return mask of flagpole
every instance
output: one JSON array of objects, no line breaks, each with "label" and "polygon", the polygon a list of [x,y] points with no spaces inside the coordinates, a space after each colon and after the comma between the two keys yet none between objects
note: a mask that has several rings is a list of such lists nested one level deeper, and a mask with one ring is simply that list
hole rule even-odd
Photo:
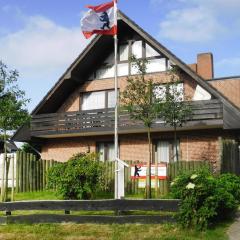
[{"label": "flagpole", "polygon": [[[114,79],[115,97],[115,115],[114,134],[114,141],[115,159],[115,194],[114,192],[115,199],[118,199],[119,198],[118,189],[118,180],[119,182],[118,175],[118,163],[117,159],[119,158],[118,148],[119,150],[118,143],[118,88],[117,63],[117,49],[118,43],[117,32],[114,36]],[[112,0],[114,1],[114,14],[115,14],[114,19],[115,23],[114,24],[117,28],[117,5],[116,0]]]}]

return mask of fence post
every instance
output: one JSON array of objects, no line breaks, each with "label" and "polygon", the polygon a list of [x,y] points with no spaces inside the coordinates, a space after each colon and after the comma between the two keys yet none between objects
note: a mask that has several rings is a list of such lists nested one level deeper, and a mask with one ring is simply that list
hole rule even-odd
[{"label": "fence post", "polygon": [[26,174],[27,176],[26,167],[26,155],[27,155],[24,151],[23,154],[23,192],[26,192]]},{"label": "fence post", "polygon": [[16,191],[18,194],[19,190],[19,156],[20,154],[18,150],[16,153]]},{"label": "fence post", "polygon": [[43,172],[43,189],[47,188],[46,187],[46,160],[42,160]]},{"label": "fence post", "polygon": [[12,159],[12,186],[11,197],[11,201],[14,201],[14,184],[15,178],[14,169],[14,165],[15,161],[14,160],[15,156],[13,153],[11,157]]}]

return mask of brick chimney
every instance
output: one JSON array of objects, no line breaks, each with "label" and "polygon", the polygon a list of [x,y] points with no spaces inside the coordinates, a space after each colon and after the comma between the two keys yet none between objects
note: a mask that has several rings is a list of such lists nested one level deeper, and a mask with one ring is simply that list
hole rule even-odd
[{"label": "brick chimney", "polygon": [[207,79],[212,79],[214,77],[213,62],[213,57],[212,53],[201,53],[197,55],[197,72],[202,78]]}]

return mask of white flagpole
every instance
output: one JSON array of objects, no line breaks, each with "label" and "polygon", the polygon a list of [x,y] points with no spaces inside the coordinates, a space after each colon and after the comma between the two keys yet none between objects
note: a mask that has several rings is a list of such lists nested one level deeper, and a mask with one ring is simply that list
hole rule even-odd
[{"label": "white flagpole", "polygon": [[[119,158],[118,147],[118,88],[117,65],[117,49],[118,41],[117,34],[115,34],[114,37],[114,58],[115,62],[114,71],[114,77],[115,95],[115,119],[114,136],[114,140],[115,158],[115,194],[114,192],[115,199],[117,199],[119,198],[118,189],[118,180],[119,182],[118,175],[118,163],[117,159]],[[115,0],[113,0],[114,2],[114,21],[115,21],[114,25],[117,26],[117,4]]]}]

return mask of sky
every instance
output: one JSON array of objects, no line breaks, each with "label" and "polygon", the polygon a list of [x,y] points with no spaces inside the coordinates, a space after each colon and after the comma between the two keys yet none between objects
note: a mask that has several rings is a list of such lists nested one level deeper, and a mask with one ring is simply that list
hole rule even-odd
[{"label": "sky", "polygon": [[[26,91],[26,97],[32,99],[27,108],[31,111],[45,95],[73,61],[89,43],[82,35],[80,27],[80,20],[86,10],[85,6],[89,4],[94,5],[102,4],[105,0],[70,0],[66,1],[48,0],[35,1],[31,0],[0,0],[0,59],[12,69],[16,69],[20,72],[19,82],[20,88]],[[240,4],[240,0],[119,0],[118,8],[182,60],[187,63],[192,63],[196,62],[197,53],[212,52],[214,57],[214,63],[215,77],[219,77],[240,75]]]}]

